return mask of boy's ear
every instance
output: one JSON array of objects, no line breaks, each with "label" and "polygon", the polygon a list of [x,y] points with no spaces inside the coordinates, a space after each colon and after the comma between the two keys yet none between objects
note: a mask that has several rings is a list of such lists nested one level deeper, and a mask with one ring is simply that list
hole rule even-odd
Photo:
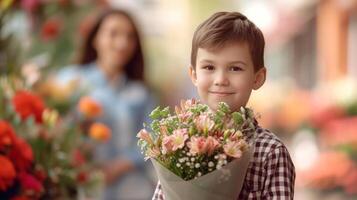
[{"label": "boy's ear", "polygon": [[266,78],[266,68],[264,67],[260,69],[259,68],[258,72],[255,73],[255,79],[253,87],[254,91],[255,90],[259,89],[265,82]]},{"label": "boy's ear", "polygon": [[189,75],[193,84],[196,86],[197,82],[197,75],[195,70],[190,64],[189,71]]}]

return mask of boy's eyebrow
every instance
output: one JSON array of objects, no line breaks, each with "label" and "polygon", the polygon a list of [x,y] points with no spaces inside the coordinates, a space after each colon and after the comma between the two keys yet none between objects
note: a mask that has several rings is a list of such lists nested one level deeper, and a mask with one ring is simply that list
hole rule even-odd
[{"label": "boy's eyebrow", "polygon": [[233,61],[229,63],[230,65],[233,64],[242,64],[246,66],[248,66],[246,65],[248,64],[243,61]]},{"label": "boy's eyebrow", "polygon": [[212,60],[204,59],[199,62],[201,63],[208,63],[213,64],[214,62]]},{"label": "boy's eyebrow", "polygon": [[[247,66],[247,63],[243,61],[237,60],[239,61],[233,61],[228,63],[228,65],[237,64],[241,64],[245,66]],[[201,63],[205,63],[214,64],[214,61],[206,59],[204,59],[199,62]]]}]

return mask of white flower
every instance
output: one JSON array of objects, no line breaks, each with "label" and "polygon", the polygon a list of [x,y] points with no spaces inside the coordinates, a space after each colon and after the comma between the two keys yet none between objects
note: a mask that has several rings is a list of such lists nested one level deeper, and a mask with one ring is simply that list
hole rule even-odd
[{"label": "white flower", "polygon": [[214,164],[211,160],[208,164],[209,167],[213,167],[214,165]]}]

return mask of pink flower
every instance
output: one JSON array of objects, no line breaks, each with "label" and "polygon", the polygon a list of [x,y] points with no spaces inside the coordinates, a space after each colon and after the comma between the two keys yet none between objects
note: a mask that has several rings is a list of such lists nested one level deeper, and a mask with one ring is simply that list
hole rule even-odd
[{"label": "pink flower", "polygon": [[153,141],[149,133],[149,132],[146,131],[146,129],[141,129],[139,133],[138,132],[137,137],[145,141],[149,144],[153,144]]},{"label": "pink flower", "polygon": [[157,158],[160,154],[160,149],[156,147],[151,148],[147,149],[146,154],[145,160],[147,160],[149,158]]},{"label": "pink flower", "polygon": [[163,138],[162,147],[162,153],[165,154],[169,153],[173,151],[174,141],[173,143],[173,138],[170,136],[166,136]]},{"label": "pink flower", "polygon": [[206,114],[202,114],[204,115],[201,115],[196,118],[195,118],[194,122],[196,126],[199,131],[210,131],[214,126],[214,121],[210,119],[208,115]]},{"label": "pink flower", "polygon": [[174,130],[172,135],[164,137],[163,142],[163,153],[165,154],[169,152],[175,151],[184,147],[185,143],[185,142],[188,138],[188,133],[187,129],[176,129],[178,130]]},{"label": "pink flower", "polygon": [[190,99],[192,100],[187,100],[185,101],[181,100],[180,105],[180,107],[176,106],[175,107],[175,112],[177,116],[178,116],[181,121],[185,121],[186,120],[191,116],[192,116],[192,112],[189,111],[189,107],[190,108],[197,104],[197,101],[194,99]]},{"label": "pink flower", "polygon": [[167,136],[169,132],[168,131],[167,127],[163,125],[161,126],[160,127],[160,133],[161,133],[165,136]]},{"label": "pink flower", "polygon": [[198,154],[202,154],[206,153],[207,148],[206,147],[206,139],[203,137],[192,137],[190,141],[189,143],[188,141],[188,146],[190,149],[190,153],[195,154],[193,155]]},{"label": "pink flower", "polygon": [[208,153],[206,154],[210,155],[219,147],[219,143],[214,137],[210,136],[206,137],[208,138],[202,137],[192,137],[189,143],[188,142],[188,146],[190,149],[190,153],[194,154],[203,154]]},{"label": "pink flower", "polygon": [[173,135],[170,136],[172,137],[174,142],[173,151],[177,151],[175,150],[180,149],[184,147],[185,142],[188,138],[188,133],[187,129],[178,129],[173,131]]},{"label": "pink flower", "polygon": [[37,10],[41,3],[40,0],[22,0],[21,3],[21,7],[28,12],[31,13]]},{"label": "pink flower", "polygon": [[236,158],[240,158],[242,155],[241,146],[240,142],[230,141],[228,141],[223,147],[225,154],[232,157]]},{"label": "pink flower", "polygon": [[231,139],[229,140],[235,141],[243,137],[243,133],[240,131],[238,130],[232,134],[229,138]]},{"label": "pink flower", "polygon": [[206,148],[208,155],[210,155],[218,148],[220,144],[219,143],[214,137],[210,136],[208,136],[206,140]]},{"label": "pink flower", "polygon": [[187,119],[189,119],[192,115],[193,113],[189,111],[184,113],[178,114],[178,117],[182,123],[183,122],[187,121]]},{"label": "pink flower", "polygon": [[181,111],[180,109],[176,110],[178,109],[175,109],[177,113],[178,110],[180,110],[181,112],[185,112],[186,111],[190,108],[197,104],[197,101],[194,99],[190,99],[185,101],[183,100],[182,99],[180,103],[181,109]]}]

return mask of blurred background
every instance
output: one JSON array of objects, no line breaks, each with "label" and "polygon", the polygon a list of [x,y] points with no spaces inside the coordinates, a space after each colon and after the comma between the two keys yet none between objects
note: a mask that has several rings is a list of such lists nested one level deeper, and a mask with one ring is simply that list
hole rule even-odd
[{"label": "blurred background", "polygon": [[[141,33],[146,68],[145,75],[151,87],[155,92],[161,105],[176,105],[180,99],[197,97],[188,75],[188,70],[192,35],[197,25],[216,11],[238,11],[243,13],[263,31],[266,41],[265,61],[268,72],[267,82],[261,89],[253,93],[250,104],[260,116],[259,121],[262,125],[277,134],[287,145],[296,168],[297,174],[295,196],[296,200],[315,199],[326,199],[330,200],[357,199],[357,18],[357,0],[293,0],[289,1],[279,0],[182,0],[178,1],[154,0],[0,0],[0,74],[7,77],[20,76],[28,85],[34,85],[44,80],[47,74],[73,63],[78,56],[77,51],[96,14],[104,8],[111,7],[121,8],[132,14]],[[64,98],[69,91],[59,89],[55,92],[59,98]]]}]

